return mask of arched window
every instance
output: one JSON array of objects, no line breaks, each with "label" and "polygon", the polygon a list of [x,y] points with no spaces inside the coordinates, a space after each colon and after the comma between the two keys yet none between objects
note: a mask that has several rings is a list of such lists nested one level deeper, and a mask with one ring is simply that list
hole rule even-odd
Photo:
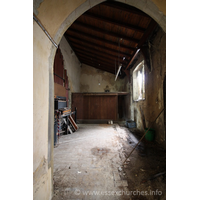
[{"label": "arched window", "polygon": [[133,72],[133,100],[135,101],[144,100],[145,98],[145,76],[144,69],[145,71],[144,62],[143,60],[141,63],[139,63]]}]

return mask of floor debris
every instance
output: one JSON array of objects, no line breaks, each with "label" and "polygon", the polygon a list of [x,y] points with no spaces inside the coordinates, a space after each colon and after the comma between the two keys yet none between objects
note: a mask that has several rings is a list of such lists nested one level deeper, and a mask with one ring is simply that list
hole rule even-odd
[{"label": "floor debris", "polygon": [[[158,170],[163,173],[166,169],[166,152],[156,144],[143,141],[127,160],[126,164],[122,168],[122,163],[139,139],[139,134],[134,134],[127,129],[116,124],[112,125],[101,126],[92,124],[79,124],[79,129],[75,133],[68,135],[64,135],[60,137],[60,142],[58,147],[54,149],[54,196],[52,200],[69,199],[80,199],[84,200],[89,199],[102,200],[106,199],[113,200],[128,200],[132,199],[145,200],[152,200],[157,199],[162,200],[166,200],[166,182],[164,174],[162,180],[158,174]],[[125,192],[128,192],[143,191],[149,193],[156,190],[160,192],[161,196],[149,195],[132,195]],[[108,191],[114,191],[114,194],[108,196]],[[124,191],[123,196],[116,193],[121,191]],[[141,152],[145,152],[145,156],[140,156]],[[97,195],[92,192],[101,192]],[[148,180],[146,182],[140,183],[144,180]],[[155,181],[151,181],[153,177],[154,177]],[[137,132],[135,128],[133,132]],[[144,179],[149,176],[151,178]]]}]

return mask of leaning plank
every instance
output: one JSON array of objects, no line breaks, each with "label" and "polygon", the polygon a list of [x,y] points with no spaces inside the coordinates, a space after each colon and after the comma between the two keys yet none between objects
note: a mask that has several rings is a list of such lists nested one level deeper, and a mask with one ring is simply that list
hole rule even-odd
[{"label": "leaning plank", "polygon": [[78,128],[77,124],[75,122],[71,116],[69,116],[69,120],[75,130],[75,132]]},{"label": "leaning plank", "polygon": [[73,133],[70,127],[71,126],[68,126],[68,130],[69,130],[71,134]]}]

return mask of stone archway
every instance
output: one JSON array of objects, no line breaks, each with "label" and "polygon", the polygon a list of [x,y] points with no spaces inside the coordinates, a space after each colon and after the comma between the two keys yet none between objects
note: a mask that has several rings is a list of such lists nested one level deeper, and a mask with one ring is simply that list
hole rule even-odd
[{"label": "stone archway", "polygon": [[[124,0],[118,0],[118,2],[124,3],[131,6],[135,7],[144,12],[154,19],[163,30],[165,33],[166,31],[166,17],[158,8],[153,2],[152,0],[147,0],[149,1],[143,0],[128,1]],[[63,21],[54,37],[54,39],[58,44],[66,30],[70,27],[73,22],[85,12],[91,8],[99,4],[104,2],[105,0],[98,0],[90,1],[92,0],[88,0],[82,4],[78,7]]]},{"label": "stone archway", "polygon": [[[34,83],[33,92],[34,94],[33,99],[34,103],[33,110],[33,146],[39,147],[34,149],[33,163],[34,162],[33,168],[34,178],[34,199],[48,199],[53,193],[53,130],[54,118],[53,120],[54,112],[54,90],[53,67],[54,60],[56,49],[43,32],[38,25],[34,21],[33,26],[34,39],[33,42],[33,79]],[[37,16],[41,22],[58,45],[64,33],[77,18],[92,7],[105,1],[106,0],[84,0],[72,1],[68,0],[64,1],[53,1],[43,0],[37,9],[39,11]],[[165,14],[159,7],[157,0],[136,0],[132,1],[124,0],[118,0],[118,1],[140,9],[154,19],[165,32],[166,19]],[[44,197],[42,193],[44,189],[46,193]],[[162,0],[163,4],[165,4],[165,0]],[[43,189],[38,190],[38,186]]]},{"label": "stone archway", "polygon": [[[122,0],[118,0],[118,2],[124,3],[131,6],[135,7],[144,12],[154,19],[163,30],[165,33],[166,29],[166,18],[165,14],[160,11],[158,7],[155,3],[157,3],[157,1],[153,0],[136,0],[132,1]],[[86,0],[85,2],[80,5],[67,16],[65,20],[61,23],[57,31],[54,36],[54,41],[58,44],[59,44],[62,37],[66,31],[76,19],[82,15],[85,12],[91,8],[99,4],[104,2],[106,0]],[[55,51],[55,50],[54,46],[51,50],[49,58],[49,67],[50,71],[51,71],[54,59]],[[50,74],[49,79],[50,80],[49,84],[49,88],[53,89],[53,83],[52,74]],[[49,101],[53,106],[53,97],[51,94]],[[49,110],[49,114],[51,115],[53,112],[53,110]],[[50,120],[53,121],[50,116],[49,117]],[[51,92],[53,91],[49,91],[49,95]],[[52,106],[48,107],[51,108],[51,107]]]}]

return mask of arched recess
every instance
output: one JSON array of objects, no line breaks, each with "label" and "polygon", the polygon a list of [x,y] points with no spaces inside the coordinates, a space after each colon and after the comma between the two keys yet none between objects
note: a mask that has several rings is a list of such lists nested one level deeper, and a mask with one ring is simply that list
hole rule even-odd
[{"label": "arched recess", "polygon": [[[154,19],[163,30],[165,33],[166,29],[166,17],[164,13],[160,11],[158,7],[155,3],[158,1],[154,0],[117,0],[117,1],[137,8],[149,15],[150,17]],[[86,0],[85,2],[78,6],[75,10],[71,12],[61,24],[56,33],[54,36],[54,41],[58,44],[64,34],[74,21],[79,17],[85,12],[91,8],[99,4],[104,2],[106,0]],[[55,51],[56,51],[54,47],[52,47],[49,58],[49,68],[51,72],[52,66],[53,68],[52,64],[54,60]],[[49,83],[50,88],[54,88],[52,86],[53,82],[49,82]],[[48,101],[53,103],[53,98],[51,94],[52,98]],[[49,78],[50,81],[53,80],[50,76]],[[50,115],[53,111],[49,111]]]},{"label": "arched recess", "polygon": [[[124,3],[126,4],[137,8],[149,15],[150,17],[154,19],[163,30],[165,33],[166,29],[166,18],[165,16],[159,9],[152,0],[129,0],[118,0],[118,2]],[[54,40],[58,45],[63,35],[73,22],[85,12],[91,8],[99,4],[104,2],[106,0],[88,0],[86,1],[75,9],[61,24],[59,28],[54,37]],[[52,66],[51,66],[54,59],[54,56],[51,56],[49,57],[50,61],[49,63],[50,65],[50,70]],[[52,50],[51,55],[53,55],[55,51],[55,48],[52,48]],[[53,102],[53,96],[51,96],[49,100],[51,102]],[[48,83],[50,84],[50,88],[52,88],[51,85],[53,83]],[[50,80],[52,80],[51,77]],[[48,112],[51,113],[51,112],[52,111]]]}]

